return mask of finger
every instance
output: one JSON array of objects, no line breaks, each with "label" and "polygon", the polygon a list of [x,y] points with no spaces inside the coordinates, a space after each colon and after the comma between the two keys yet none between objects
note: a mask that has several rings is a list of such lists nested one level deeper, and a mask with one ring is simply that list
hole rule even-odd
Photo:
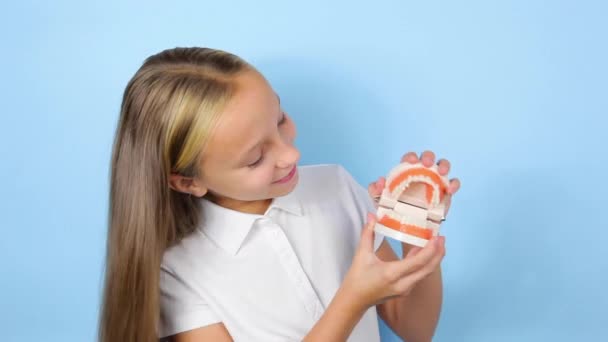
[{"label": "finger", "polygon": [[384,189],[386,185],[386,179],[383,177],[378,178],[380,179],[376,183],[378,194],[381,194]]},{"label": "finger", "polygon": [[457,178],[455,178],[451,180],[448,188],[448,192],[449,194],[453,194],[457,192],[460,188],[461,184],[459,179]]},{"label": "finger", "polygon": [[436,241],[437,247],[436,253],[434,254],[432,259],[422,268],[417,271],[427,275],[435,271],[445,256],[445,237],[441,236],[438,236]]},{"label": "finger", "polygon": [[437,164],[438,166],[438,171],[441,176],[444,176],[448,174],[451,166],[450,162],[446,159],[440,159]]},{"label": "finger", "polygon": [[448,193],[444,196],[444,198],[443,202],[445,207],[445,211],[444,216],[447,216],[448,213],[451,205],[451,198],[452,194]]},{"label": "finger", "polygon": [[385,178],[383,177],[379,177],[379,179],[375,182],[370,183],[368,186],[368,193],[371,198],[376,202],[377,202],[383,191],[385,186]]},{"label": "finger", "polygon": [[413,164],[418,163],[418,161],[419,161],[416,153],[414,152],[408,152],[402,157],[401,162],[401,163],[406,162]]},{"label": "finger", "polygon": [[377,182],[373,182],[368,185],[368,195],[369,193],[370,197],[375,198],[379,196],[380,196],[380,192],[378,191]]},{"label": "finger", "polygon": [[407,253],[404,258],[410,258],[412,257],[422,250],[422,248],[417,246],[413,246]]},{"label": "finger", "polygon": [[444,251],[435,254],[433,258],[423,267],[403,277],[396,282],[395,287],[395,291],[403,295],[408,293],[415,287],[418,282],[427,277],[436,270],[439,266],[445,255]]},{"label": "finger", "polygon": [[435,159],[435,155],[432,151],[426,150],[421,155],[420,159],[425,167],[431,167],[434,163]]},{"label": "finger", "polygon": [[371,213],[367,213],[367,221],[365,225],[362,230],[361,237],[360,245],[360,249],[367,252],[373,253],[374,246],[374,237],[375,235],[374,228],[376,220],[375,215]]},{"label": "finger", "polygon": [[431,260],[437,251],[437,237],[432,237],[420,251],[414,252],[412,256],[401,260],[390,262],[388,266],[392,268],[391,272],[393,272],[401,277],[413,272],[423,267]]}]

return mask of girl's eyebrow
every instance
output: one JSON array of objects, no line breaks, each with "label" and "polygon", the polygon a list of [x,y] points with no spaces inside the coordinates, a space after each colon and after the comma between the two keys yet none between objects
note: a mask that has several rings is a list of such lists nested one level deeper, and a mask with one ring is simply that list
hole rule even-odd
[{"label": "girl's eyebrow", "polygon": [[[246,151],[240,154],[239,163],[243,163],[246,156],[261,145],[263,142],[264,141],[260,141],[246,150]],[[281,108],[281,102],[280,97],[275,91],[275,94],[277,98],[279,106],[279,111]]]}]

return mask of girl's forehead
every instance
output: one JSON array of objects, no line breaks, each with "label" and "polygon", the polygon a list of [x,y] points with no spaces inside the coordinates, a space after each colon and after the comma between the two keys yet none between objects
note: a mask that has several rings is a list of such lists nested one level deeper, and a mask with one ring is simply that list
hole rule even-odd
[{"label": "girl's forehead", "polygon": [[208,149],[208,156],[213,159],[228,160],[233,160],[243,157],[244,153],[267,134],[270,128],[276,126],[277,115],[280,111],[277,95],[263,77],[257,73],[246,73],[239,76],[237,90],[224,108],[212,135]]}]

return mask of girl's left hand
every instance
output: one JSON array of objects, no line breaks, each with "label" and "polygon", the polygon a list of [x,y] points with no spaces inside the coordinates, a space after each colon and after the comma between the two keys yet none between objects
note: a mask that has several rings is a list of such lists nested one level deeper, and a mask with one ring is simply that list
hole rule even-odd
[{"label": "girl's left hand", "polygon": [[[413,164],[420,162],[427,167],[431,167],[435,162],[435,154],[431,151],[424,151],[419,158],[415,152],[407,152],[401,159],[401,163],[406,162]],[[370,183],[368,187],[368,192],[372,199],[376,199],[379,198],[385,186],[386,181],[384,177],[379,177],[379,179],[375,182]],[[460,182],[458,178],[454,178],[449,181],[449,186],[447,190],[446,205],[446,217],[449,210],[451,202],[451,196],[459,190],[460,186]],[[441,159],[437,161],[438,171],[441,176],[445,176],[449,173],[450,167],[450,162],[446,159]]]}]

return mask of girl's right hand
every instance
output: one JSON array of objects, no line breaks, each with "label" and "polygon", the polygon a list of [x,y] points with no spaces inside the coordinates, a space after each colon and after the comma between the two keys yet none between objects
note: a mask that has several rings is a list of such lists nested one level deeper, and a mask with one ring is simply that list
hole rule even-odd
[{"label": "girl's right hand", "polygon": [[379,259],[374,252],[374,227],[376,220],[375,215],[368,213],[366,225],[363,229],[360,243],[354,257],[353,262],[342,284],[342,290],[350,296],[354,302],[358,304],[361,309],[365,309],[397,296],[407,295],[419,281],[427,276],[437,268],[445,254],[444,237],[440,236],[433,237],[424,248],[413,247],[402,260],[384,262]]}]

